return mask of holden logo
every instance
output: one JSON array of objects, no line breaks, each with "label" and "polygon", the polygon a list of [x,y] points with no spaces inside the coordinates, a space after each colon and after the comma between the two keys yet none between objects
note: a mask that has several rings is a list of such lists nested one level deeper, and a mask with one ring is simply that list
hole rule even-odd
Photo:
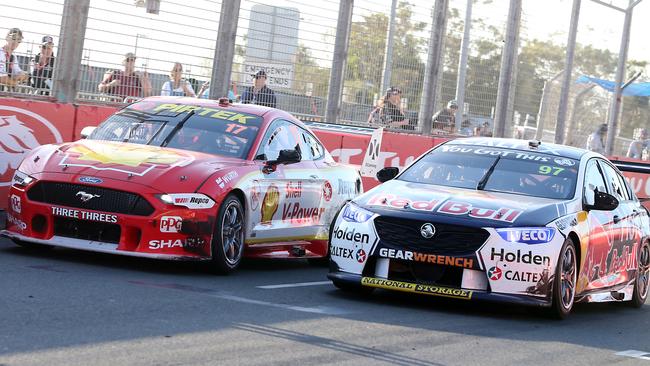
[{"label": "holden logo", "polygon": [[83,191],[78,191],[75,196],[80,198],[79,199],[83,202],[87,202],[92,199],[96,197],[100,197],[100,195],[90,194],[92,193],[87,193]]},{"label": "holden logo", "polygon": [[423,237],[427,239],[431,238],[434,236],[435,232],[436,231],[434,226],[430,223],[426,223],[421,226],[421,228],[420,232],[422,236]]},{"label": "holden logo", "polygon": [[493,267],[489,269],[487,274],[490,280],[491,280],[495,281],[500,279],[502,275],[502,271],[500,268],[496,267]]}]

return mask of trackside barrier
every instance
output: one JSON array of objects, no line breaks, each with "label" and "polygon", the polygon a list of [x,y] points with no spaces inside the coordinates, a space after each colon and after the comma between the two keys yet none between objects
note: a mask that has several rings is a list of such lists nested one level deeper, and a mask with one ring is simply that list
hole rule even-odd
[{"label": "trackside barrier", "polygon": [[[6,210],[8,202],[7,195],[14,171],[22,159],[23,155],[31,149],[44,144],[72,141],[79,138],[81,129],[87,126],[96,126],[121,107],[87,104],[63,104],[54,102],[2,97],[0,101],[0,210]],[[351,126],[331,125],[315,122],[307,122],[335,159],[342,163],[361,166],[373,129]],[[431,137],[388,131],[384,131],[381,148],[378,158],[378,165],[404,167],[431,148],[449,139],[442,137]],[[639,197],[650,197],[650,174],[623,171]],[[380,183],[374,177],[364,177],[363,182],[365,191]],[[618,159],[622,160],[635,161],[628,159]]]}]

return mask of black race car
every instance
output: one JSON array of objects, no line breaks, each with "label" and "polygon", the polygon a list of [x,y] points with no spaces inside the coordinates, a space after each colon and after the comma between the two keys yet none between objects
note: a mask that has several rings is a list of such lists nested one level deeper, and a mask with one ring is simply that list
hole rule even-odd
[{"label": "black race car", "polygon": [[392,167],[382,169],[377,175],[382,184],[351,201],[339,212],[330,236],[330,279],[341,289],[364,290],[378,288],[464,299],[484,299],[550,307],[560,317],[566,317],[575,302],[629,301],[639,308],[647,298],[650,269],[650,216],[616,167],[601,155],[584,150],[558,145],[509,139],[470,138],[449,141],[430,150],[400,173]]}]

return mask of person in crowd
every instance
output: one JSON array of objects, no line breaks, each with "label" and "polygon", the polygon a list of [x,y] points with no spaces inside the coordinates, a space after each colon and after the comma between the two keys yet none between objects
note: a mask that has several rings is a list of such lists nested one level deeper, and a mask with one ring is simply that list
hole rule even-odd
[{"label": "person in crowd", "polygon": [[436,113],[432,118],[433,124],[434,129],[438,129],[443,130],[450,133],[455,130],[455,114],[458,109],[457,103],[454,99],[448,102],[446,107]]},{"label": "person in crowd", "polygon": [[136,54],[129,52],[125,54],[123,61],[124,70],[112,70],[106,73],[102,81],[98,86],[99,92],[117,96],[121,98],[134,97],[145,97],[151,95],[151,86],[147,72],[140,72],[135,70]]},{"label": "person in crowd", "polygon": [[30,83],[39,93],[39,94],[48,95],[50,94],[50,90],[52,86],[52,76],[55,62],[55,58],[53,49],[54,45],[52,36],[47,35],[42,38],[40,53],[34,57]]},{"label": "person in crowd", "polygon": [[386,92],[383,98],[378,105],[370,114],[368,120],[369,124],[393,128],[403,128],[409,125],[409,121],[405,116],[404,112],[401,105],[401,96],[402,92],[398,87],[391,86]]},{"label": "person in crowd", "polygon": [[464,136],[473,136],[474,132],[474,128],[471,128],[471,123],[469,119],[464,119],[461,123],[461,128],[459,131],[460,134]]},{"label": "person in crowd", "polygon": [[275,108],[276,106],[276,99],[274,91],[266,85],[267,76],[265,70],[261,70],[253,75],[254,79],[254,84],[246,89],[242,95],[241,102],[245,104],[255,104]]},{"label": "person in crowd", "polygon": [[[203,83],[197,94],[200,98],[205,99],[209,99],[209,97],[210,81],[205,81],[207,82]],[[228,92],[228,97],[231,102],[235,102],[238,101],[236,93],[236,86],[235,81],[231,82],[231,88]]]},{"label": "person in crowd", "polygon": [[3,47],[3,52],[0,52],[0,83],[9,86],[14,86],[23,82],[27,81],[28,77],[27,73],[22,70],[19,65],[15,55],[13,53],[15,49],[19,46],[23,38],[22,31],[18,28],[10,28],[5,39],[6,43]]},{"label": "person in crowd", "polygon": [[162,87],[161,92],[161,96],[179,96],[196,97],[196,94],[190,82],[182,78],[183,67],[181,63],[175,62],[170,73],[170,80],[165,82]]},{"label": "person in crowd", "polygon": [[647,129],[643,128],[639,131],[638,137],[630,143],[626,156],[630,158],[638,159],[642,159],[644,150],[647,149],[650,144],[650,141],[648,141],[648,133]]},{"label": "person in crowd", "polygon": [[597,128],[598,129],[589,136],[586,143],[586,149],[605,155],[605,138],[607,134],[608,128],[608,124],[602,124]]},{"label": "person in crowd", "polygon": [[476,136],[487,137],[491,137],[493,136],[493,132],[489,122],[485,121],[481,126],[477,126],[475,129],[474,134]]}]

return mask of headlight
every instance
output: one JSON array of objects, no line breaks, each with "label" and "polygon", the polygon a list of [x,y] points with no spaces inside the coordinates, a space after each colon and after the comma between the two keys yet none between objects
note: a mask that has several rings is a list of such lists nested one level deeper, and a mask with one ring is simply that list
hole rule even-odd
[{"label": "headlight", "polygon": [[23,187],[27,186],[35,180],[34,178],[18,170],[16,170],[12,179],[12,185]]},{"label": "headlight", "polygon": [[166,204],[186,207],[192,209],[206,209],[214,207],[215,201],[208,196],[203,194],[197,193],[174,193],[172,194],[163,194],[156,196],[160,201]]},{"label": "headlight", "polygon": [[496,232],[500,235],[502,239],[508,242],[528,244],[539,244],[551,242],[555,234],[555,228],[543,227],[541,228],[506,228],[496,229]]},{"label": "headlight", "polygon": [[367,221],[375,214],[372,212],[362,208],[356,204],[350,202],[343,208],[342,216],[345,221],[351,222],[362,223]]}]

